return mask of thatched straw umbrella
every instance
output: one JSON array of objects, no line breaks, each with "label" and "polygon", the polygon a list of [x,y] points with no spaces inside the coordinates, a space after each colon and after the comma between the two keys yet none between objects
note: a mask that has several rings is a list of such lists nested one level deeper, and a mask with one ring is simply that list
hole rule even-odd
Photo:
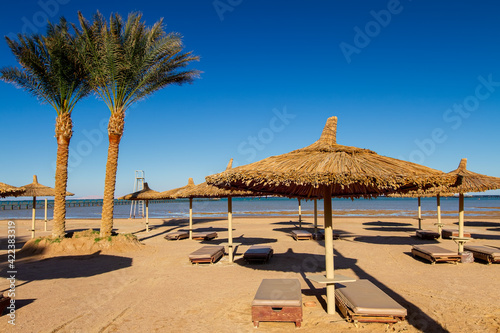
[{"label": "thatched straw umbrella", "polygon": [[440,187],[431,192],[442,194],[448,194],[459,193],[459,236],[453,239],[458,243],[458,251],[459,253],[463,252],[463,244],[470,239],[464,237],[464,194],[471,192],[483,192],[489,190],[500,189],[500,178],[480,174],[467,170],[467,159],[463,157],[457,169],[446,174],[458,178],[460,185],[456,186]]},{"label": "thatched straw umbrella", "polygon": [[[244,197],[260,195],[262,194],[250,191],[232,190],[228,190],[209,185],[205,182],[198,185],[190,186],[181,191],[178,191],[174,196],[177,198],[190,198],[190,239],[192,239],[191,234],[192,227],[191,208],[192,198],[228,198],[228,248],[229,262],[233,262],[233,251],[236,244],[233,244],[232,229],[232,197]],[[231,170],[233,159],[230,159],[226,170]]]},{"label": "thatched straw umbrella", "polygon": [[219,174],[206,177],[208,183],[219,187],[251,190],[275,194],[324,199],[324,212],[326,277],[310,276],[315,280],[326,284],[328,304],[327,313],[335,314],[334,283],[349,280],[339,276],[334,276],[332,216],[332,196],[341,196],[353,198],[369,198],[392,192],[409,190],[447,184],[453,181],[447,177],[443,177],[444,173],[421,165],[379,155],[370,150],[336,144],[336,133],[337,117],[330,117],[319,140],[309,146],[278,156],[273,156],[257,162],[232,169]]},{"label": "thatched straw umbrella", "polygon": [[19,196],[23,194],[25,190],[23,187],[17,187],[13,186],[3,183],[0,182],[0,197],[2,197]]},{"label": "thatched straw umbrella", "polygon": [[[31,230],[33,239],[35,236],[35,224],[36,202],[36,196],[55,196],[55,189],[38,183],[37,177],[35,174],[33,177],[33,182],[29,184],[22,186],[25,188],[25,192],[21,196],[29,197],[33,197],[32,218],[32,228]],[[46,232],[47,212],[47,205],[45,205],[45,230]],[[75,194],[66,191],[66,196],[72,196]]]},{"label": "thatched straw umbrella", "polygon": [[[144,183],[144,187],[142,190],[134,192],[118,198],[118,199],[123,200],[144,200],[146,203],[146,232],[149,232],[149,214],[148,201],[150,200],[157,199],[157,198],[160,193],[149,188],[148,183],[146,182]],[[165,199],[169,198],[170,197],[165,197]]]}]

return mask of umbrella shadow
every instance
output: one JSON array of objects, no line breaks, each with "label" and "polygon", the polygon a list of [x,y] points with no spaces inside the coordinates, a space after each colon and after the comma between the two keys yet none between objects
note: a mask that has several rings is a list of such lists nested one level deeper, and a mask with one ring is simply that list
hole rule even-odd
[{"label": "umbrella shadow", "polygon": [[474,239],[478,239],[495,240],[500,240],[500,235],[483,234],[471,233],[471,237]]},{"label": "umbrella shadow", "polygon": [[492,231],[500,232],[500,227],[496,228],[488,228],[485,230]]},{"label": "umbrella shadow", "polygon": [[98,251],[89,255],[62,256],[43,259],[42,260],[22,262],[16,264],[17,270],[22,271],[22,279],[26,282],[16,285],[19,286],[35,281],[57,279],[69,279],[74,278],[89,277],[106,273],[126,268],[132,266],[132,258],[112,255],[103,255]]},{"label": "umbrella shadow", "polygon": [[[219,221],[223,221],[226,219],[222,218],[193,218],[192,223],[193,221],[193,226],[194,224],[198,224],[209,223]],[[189,223],[189,218],[174,218],[169,221],[169,223],[172,223],[182,225],[188,225]]]},{"label": "umbrella shadow", "polygon": [[[17,299],[16,297],[15,302],[15,309],[18,310],[21,308],[34,302],[37,299]],[[6,308],[0,315],[1,317],[1,315],[9,313],[10,310]]]},{"label": "umbrella shadow", "polygon": [[[485,227],[500,227],[500,223],[499,222],[495,222],[477,221],[464,221],[464,226],[468,226]],[[458,222],[454,222],[453,224],[458,225]]]},{"label": "umbrella shadow", "polygon": [[362,242],[371,244],[394,245],[406,245],[429,244],[435,244],[440,243],[436,240],[430,240],[422,239],[418,237],[414,236],[407,237],[403,236],[358,236],[353,239],[353,241]]},{"label": "umbrella shadow", "polygon": [[[270,224],[279,225],[291,225],[298,226],[299,224],[299,222],[298,221],[294,221],[290,220],[291,221],[274,222]],[[303,221],[300,223],[303,225],[312,225],[312,223]]]},{"label": "umbrella shadow", "polygon": [[385,232],[413,232],[419,229],[415,227],[370,227],[368,228],[363,228],[366,230],[376,231]]},{"label": "umbrella shadow", "polygon": [[388,227],[401,227],[409,226],[413,225],[409,223],[395,222],[389,222],[379,221],[375,221],[373,222],[366,222],[362,224],[365,225],[373,226]]}]

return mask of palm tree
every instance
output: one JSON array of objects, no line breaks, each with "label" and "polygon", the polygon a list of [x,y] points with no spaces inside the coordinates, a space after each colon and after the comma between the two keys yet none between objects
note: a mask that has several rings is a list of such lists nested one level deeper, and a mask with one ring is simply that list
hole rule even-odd
[{"label": "palm tree", "polygon": [[91,92],[86,67],[79,60],[77,53],[79,42],[75,35],[69,34],[67,21],[61,17],[59,24],[55,25],[49,22],[46,36],[21,34],[17,36],[19,40],[12,40],[6,37],[7,43],[19,64],[22,68],[8,67],[0,68],[0,79],[22,88],[37,98],[43,103],[50,104],[55,110],[57,114],[55,128],[57,143],[57,153],[55,179],[54,217],[54,226],[52,232],[53,237],[63,237],[65,233],[66,199],[68,152],[69,144],[73,133],[71,115],[76,103]]},{"label": "palm tree", "polygon": [[124,129],[125,112],[131,105],[162,88],[172,84],[181,84],[193,81],[200,73],[196,70],[182,70],[192,61],[199,60],[199,56],[195,56],[188,52],[184,53],[180,34],[174,33],[166,33],[163,29],[163,23],[161,19],[151,27],[147,27],[141,21],[142,15],[138,13],[130,13],[126,22],[117,14],[111,14],[109,25],[98,11],[94,16],[93,22],[89,23],[79,11],[80,28],[79,35],[86,41],[86,52],[83,54],[89,61],[93,87],[101,99],[105,102],[111,113],[108,125],[108,132],[109,142],[106,169],[100,234],[102,238],[111,235],[113,223],[114,197],[118,159],[119,145]]}]

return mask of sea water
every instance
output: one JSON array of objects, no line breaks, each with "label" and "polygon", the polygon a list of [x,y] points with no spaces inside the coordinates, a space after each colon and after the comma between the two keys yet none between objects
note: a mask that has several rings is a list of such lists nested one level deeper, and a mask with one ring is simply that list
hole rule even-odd
[{"label": "sea water", "polygon": [[[332,199],[333,215],[346,216],[365,216],[369,215],[386,216],[416,216],[418,207],[417,198],[394,198],[380,197],[375,199],[350,199],[336,198]],[[260,198],[232,198],[233,215],[238,216],[298,216],[298,199],[274,198]],[[189,216],[189,201],[185,199],[179,199],[166,202],[149,202],[149,218],[183,218]],[[474,196],[465,198],[465,209],[467,216],[479,216],[486,212],[496,212],[500,218],[500,196]],[[222,217],[227,215],[227,198],[217,200],[193,200],[193,217],[205,216]],[[66,216],[69,219],[101,218],[102,206],[87,206],[83,207],[67,207]],[[442,216],[456,216],[459,203],[458,197],[441,197],[441,204]],[[31,209],[15,209],[0,210],[0,219],[31,219],[32,213]],[[436,215],[436,198],[421,198],[422,216]],[[114,218],[130,218],[131,206],[127,205],[114,205]],[[313,216],[313,204],[312,200],[301,200],[302,217]],[[44,219],[44,212],[43,205],[36,210],[36,219]],[[323,200],[318,200],[318,210],[323,211]],[[47,215],[48,219],[52,219],[53,208],[49,208]],[[24,203],[30,203],[32,200],[25,200]]]}]

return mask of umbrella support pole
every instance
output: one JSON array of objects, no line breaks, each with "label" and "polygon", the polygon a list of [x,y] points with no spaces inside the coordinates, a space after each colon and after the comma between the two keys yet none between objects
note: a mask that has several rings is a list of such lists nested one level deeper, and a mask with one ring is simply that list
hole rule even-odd
[{"label": "umbrella support pole", "polygon": [[233,254],[234,250],[233,245],[232,239],[233,241],[232,232],[232,197],[229,196],[228,199],[228,252],[229,262],[232,263],[233,261]]},{"label": "umbrella support pole", "polygon": [[146,201],[146,232],[149,232],[149,215],[148,200],[144,200]]},{"label": "umbrella support pole", "polygon": [[[331,195],[329,187],[325,187],[324,198],[324,220],[325,242],[325,256],[326,278],[328,280],[334,280],[334,260],[333,241],[332,218],[332,202]],[[327,303],[327,314],[335,314],[335,285],[332,283],[326,285]]]},{"label": "umbrella support pole", "polygon": [[47,231],[47,209],[48,207],[47,198],[45,198],[45,212],[44,219],[45,217],[44,224],[44,231]]},{"label": "umbrella support pole", "polygon": [[301,205],[301,201],[302,200],[298,199],[298,213],[299,229],[303,228],[302,227],[301,223],[302,221],[302,216]]},{"label": "umbrella support pole", "polygon": [[36,210],[36,196],[33,196],[32,216],[32,223],[31,234],[31,238],[35,238],[35,228]]},{"label": "umbrella support pole", "polygon": [[314,234],[317,240],[318,237],[317,224],[317,199],[314,199]]},{"label": "umbrella support pole", "polygon": [[444,225],[441,221],[441,211],[440,196],[438,193],[436,198],[437,202],[437,222],[435,225],[438,227],[439,239],[442,239],[442,229]]},{"label": "umbrella support pole", "polygon": [[192,240],[192,219],[193,213],[192,215],[193,198],[190,197],[189,200],[189,239]]}]

